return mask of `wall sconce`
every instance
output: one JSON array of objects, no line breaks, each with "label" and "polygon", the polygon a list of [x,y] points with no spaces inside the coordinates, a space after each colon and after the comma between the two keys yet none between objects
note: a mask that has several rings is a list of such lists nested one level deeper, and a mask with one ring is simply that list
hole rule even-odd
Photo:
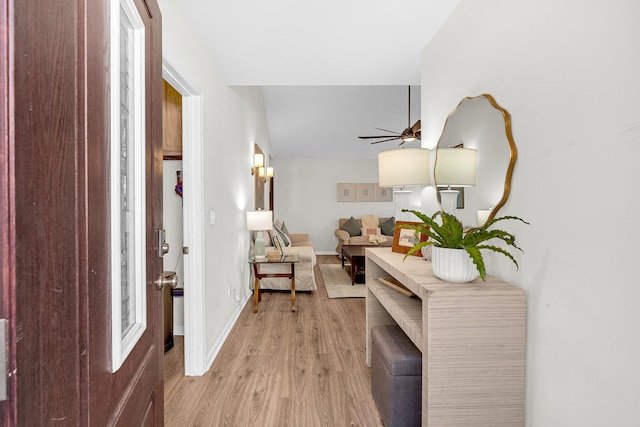
[{"label": "wall sconce", "polygon": [[254,154],[254,163],[252,167],[251,168],[251,175],[255,175],[255,173],[259,171],[259,168],[264,167],[264,155],[259,153],[255,153],[257,154]]},{"label": "wall sconce", "polygon": [[438,187],[447,187],[447,189],[440,190],[441,204],[444,211],[450,214],[454,214],[457,204],[457,200],[459,191],[450,187],[472,187],[476,185],[477,150],[466,148],[446,148],[444,149],[437,149],[435,169],[435,181]]},{"label": "wall sconce", "polygon": [[259,167],[258,170],[258,176],[261,181],[266,182],[268,178],[273,178],[274,174],[274,172],[273,167],[267,167],[266,170],[266,176],[265,173],[265,167]]}]

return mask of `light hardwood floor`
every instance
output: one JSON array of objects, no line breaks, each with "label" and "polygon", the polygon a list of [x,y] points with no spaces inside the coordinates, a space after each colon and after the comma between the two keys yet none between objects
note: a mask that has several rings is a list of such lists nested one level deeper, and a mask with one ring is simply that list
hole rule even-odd
[{"label": "light hardwood floor", "polygon": [[[252,298],[246,304],[239,318],[209,371],[202,377],[184,377],[183,344],[182,337],[176,337],[176,346],[165,355],[165,426],[279,426],[302,427],[325,426],[362,426],[379,427],[383,425],[370,391],[370,371],[365,362],[365,299],[328,299],[320,271],[316,265],[316,280],[318,288],[314,293],[296,293],[297,313],[290,312],[290,294],[285,292],[263,292],[258,314],[252,312]],[[334,256],[318,256],[318,263],[338,263],[339,259]]]}]

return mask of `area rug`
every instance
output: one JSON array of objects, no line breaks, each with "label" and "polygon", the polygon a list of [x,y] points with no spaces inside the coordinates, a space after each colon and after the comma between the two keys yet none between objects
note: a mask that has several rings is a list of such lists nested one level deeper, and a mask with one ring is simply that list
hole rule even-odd
[{"label": "area rug", "polygon": [[327,292],[329,298],[365,298],[366,294],[366,285],[360,284],[351,285],[351,280],[350,275],[346,272],[349,270],[343,270],[340,264],[320,264],[320,268]]}]

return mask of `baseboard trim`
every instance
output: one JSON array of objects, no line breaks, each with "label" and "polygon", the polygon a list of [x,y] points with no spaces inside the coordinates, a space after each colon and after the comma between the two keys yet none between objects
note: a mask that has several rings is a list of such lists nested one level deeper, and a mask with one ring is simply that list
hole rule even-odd
[{"label": "baseboard trim", "polygon": [[174,325],[174,329],[173,334],[176,335],[180,336],[184,336],[184,325],[180,326],[178,326]]},{"label": "baseboard trim", "polygon": [[315,254],[318,255],[336,255],[337,257],[338,253],[335,251],[315,251]]},{"label": "baseboard trim", "polygon": [[207,356],[205,372],[210,368],[215,360],[221,349],[224,343],[228,337],[232,329],[239,317],[247,301],[251,298],[253,294],[250,291],[244,298],[238,302],[238,306],[236,310],[212,347]]}]

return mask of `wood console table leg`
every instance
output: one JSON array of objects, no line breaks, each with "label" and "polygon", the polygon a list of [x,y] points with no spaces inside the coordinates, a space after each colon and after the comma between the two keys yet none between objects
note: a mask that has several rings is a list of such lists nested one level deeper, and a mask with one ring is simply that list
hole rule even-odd
[{"label": "wood console table leg", "polygon": [[295,264],[291,262],[291,310],[292,312],[296,312],[295,301]]},{"label": "wood console table leg", "polygon": [[259,287],[260,280],[260,276],[257,264],[253,264],[254,276],[255,276],[254,291],[254,305],[253,312],[257,314],[258,308],[258,303],[261,298],[260,291],[260,285]]},{"label": "wood console table leg", "polygon": [[260,293],[259,286],[259,280],[256,276],[254,290],[254,305],[253,312],[256,313],[257,313],[258,309],[259,293]]}]

